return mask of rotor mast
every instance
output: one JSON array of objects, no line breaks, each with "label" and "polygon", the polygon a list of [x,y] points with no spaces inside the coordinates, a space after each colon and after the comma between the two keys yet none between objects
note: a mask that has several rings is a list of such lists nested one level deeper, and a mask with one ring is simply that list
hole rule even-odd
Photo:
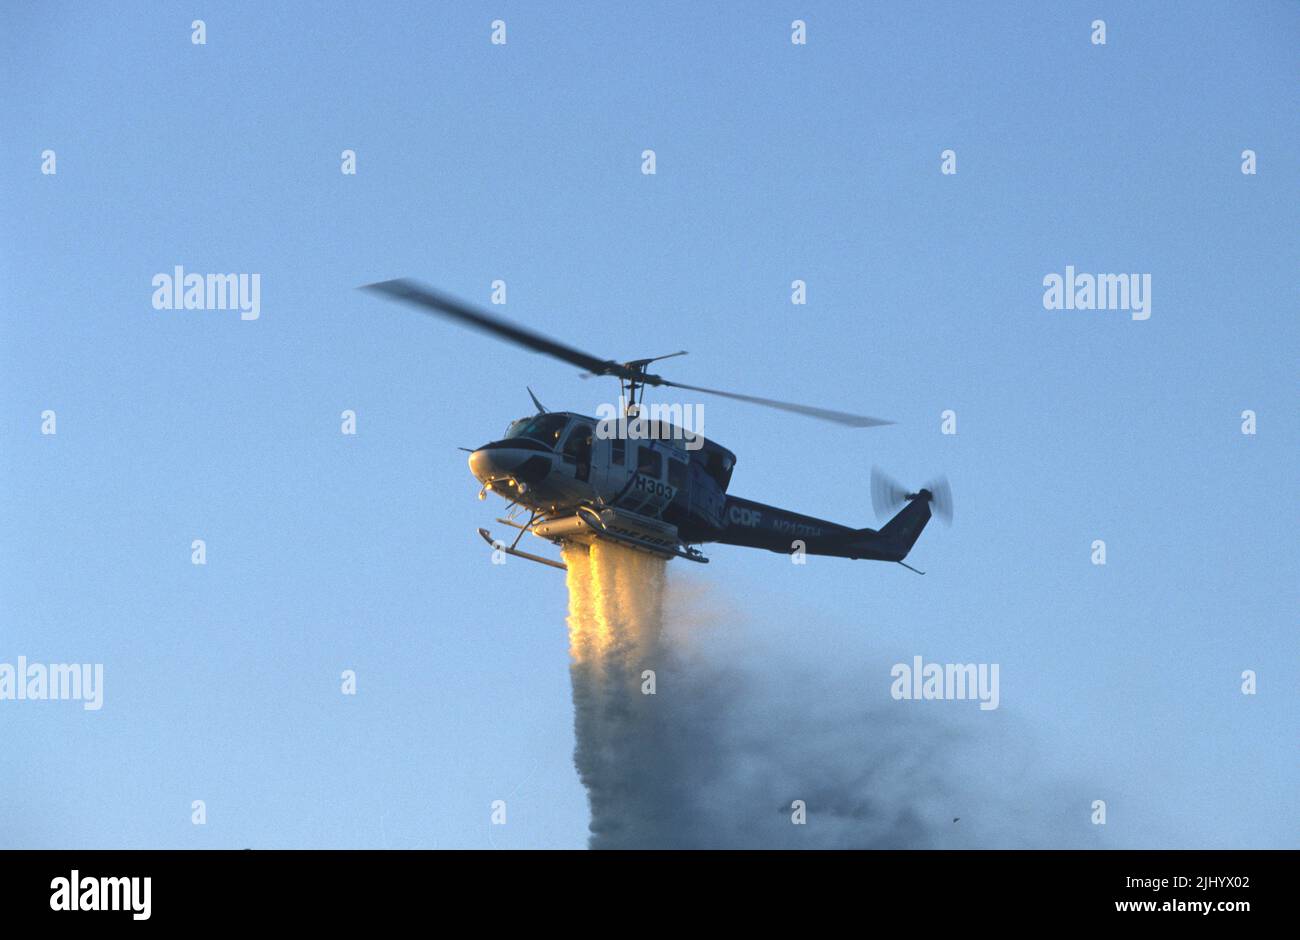
[{"label": "rotor mast", "polygon": [[644,390],[647,385],[662,385],[661,377],[647,373],[647,366],[653,362],[688,354],[684,350],[662,356],[630,361],[622,364],[622,368],[617,374],[620,383],[621,395],[625,403],[625,413],[627,418],[634,418],[639,415],[644,396]]}]

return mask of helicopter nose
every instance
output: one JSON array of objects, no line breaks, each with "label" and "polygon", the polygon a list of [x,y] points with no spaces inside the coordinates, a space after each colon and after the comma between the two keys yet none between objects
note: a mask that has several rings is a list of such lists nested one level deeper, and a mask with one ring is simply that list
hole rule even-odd
[{"label": "helicopter nose", "polygon": [[499,465],[490,451],[480,448],[471,452],[468,461],[471,472],[476,479],[483,483],[508,475]]},{"label": "helicopter nose", "polygon": [[551,471],[551,459],[549,452],[540,453],[530,448],[519,446],[516,441],[506,440],[490,443],[472,452],[468,459],[469,467],[474,477],[484,484],[507,480],[530,484],[538,482]]}]

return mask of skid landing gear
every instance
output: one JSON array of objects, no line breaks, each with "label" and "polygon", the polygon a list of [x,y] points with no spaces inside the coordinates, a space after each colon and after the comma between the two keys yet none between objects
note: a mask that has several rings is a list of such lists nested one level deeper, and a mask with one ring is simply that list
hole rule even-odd
[{"label": "skid landing gear", "polygon": [[537,555],[519,550],[515,547],[518,541],[517,537],[514,544],[507,546],[503,543],[494,539],[490,532],[484,528],[478,528],[478,534],[495,550],[500,550],[510,555],[532,561],[561,570],[567,571],[567,566],[563,563]]}]

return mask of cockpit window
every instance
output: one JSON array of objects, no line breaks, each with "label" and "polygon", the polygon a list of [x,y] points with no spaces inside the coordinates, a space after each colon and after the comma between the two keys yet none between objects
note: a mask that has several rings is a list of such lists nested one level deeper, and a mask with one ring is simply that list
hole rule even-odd
[{"label": "cockpit window", "polygon": [[506,439],[522,437],[539,442],[551,448],[556,446],[569,420],[566,416],[558,414],[542,414],[512,422],[505,435]]}]

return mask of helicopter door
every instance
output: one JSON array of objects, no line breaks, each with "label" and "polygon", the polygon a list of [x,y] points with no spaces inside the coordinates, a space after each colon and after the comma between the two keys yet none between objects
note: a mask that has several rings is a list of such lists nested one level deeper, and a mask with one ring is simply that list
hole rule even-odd
[{"label": "helicopter door", "polygon": [[[631,470],[626,466],[628,449],[626,439],[613,437],[602,437],[598,434],[593,442],[591,484],[594,490],[604,498],[610,499],[621,491],[631,477]],[[635,460],[635,444],[631,450]]]},{"label": "helicopter door", "polygon": [[626,498],[628,509],[657,518],[675,494],[676,489],[666,482],[665,465],[670,458],[652,442],[642,442],[634,446],[629,442],[629,450],[635,450],[636,455],[635,474]]},{"label": "helicopter door", "polygon": [[591,472],[593,441],[593,429],[589,424],[579,423],[574,425],[562,448],[561,455],[564,462],[574,467],[576,479],[583,482],[589,482]]},{"label": "helicopter door", "polygon": [[690,511],[690,498],[692,492],[688,484],[690,465],[689,460],[684,453],[674,448],[667,461],[667,482],[673,493],[669,501],[674,501],[684,514]]}]

